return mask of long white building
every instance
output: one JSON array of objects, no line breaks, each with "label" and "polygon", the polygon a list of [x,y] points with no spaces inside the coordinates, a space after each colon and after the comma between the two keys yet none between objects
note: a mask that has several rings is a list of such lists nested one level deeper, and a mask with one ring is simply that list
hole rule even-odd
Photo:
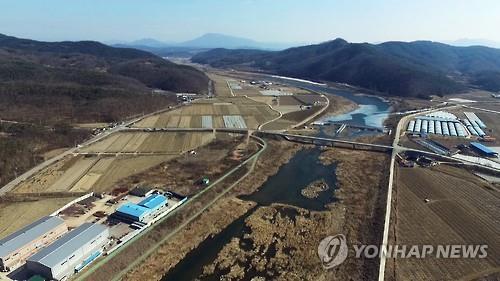
[{"label": "long white building", "polygon": [[51,243],[68,231],[66,225],[62,219],[58,217],[46,216],[28,225],[6,237],[0,240],[0,270],[10,271],[15,269],[24,263],[27,258],[43,247]]},{"label": "long white building", "polygon": [[35,273],[50,279],[61,280],[66,280],[73,274],[95,258],[99,256],[108,241],[109,231],[106,226],[99,224],[86,223],[73,230],[29,258],[26,263],[29,270]]}]

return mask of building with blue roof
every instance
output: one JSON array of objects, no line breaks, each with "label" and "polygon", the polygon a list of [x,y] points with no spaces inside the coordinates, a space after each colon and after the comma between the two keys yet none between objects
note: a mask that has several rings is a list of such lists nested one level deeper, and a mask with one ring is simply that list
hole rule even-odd
[{"label": "building with blue roof", "polygon": [[126,203],[120,206],[112,216],[123,221],[132,223],[135,222],[144,222],[146,218],[152,215],[158,210],[166,205],[167,205],[167,197],[159,194],[154,194],[149,196],[137,204],[130,203]]},{"label": "building with blue roof", "polygon": [[495,151],[488,147],[483,145],[483,144],[476,142],[471,142],[470,145],[474,150],[480,154],[484,155],[488,157],[498,157],[498,152]]},{"label": "building with blue roof", "polygon": [[138,203],[139,206],[142,206],[152,210],[156,210],[163,206],[167,203],[167,199],[165,196],[158,194],[154,194],[150,196]]},{"label": "building with blue roof", "polygon": [[115,211],[121,215],[121,216],[126,217],[134,221],[143,221],[144,219],[152,210],[146,207],[131,203],[126,203],[122,205]]}]

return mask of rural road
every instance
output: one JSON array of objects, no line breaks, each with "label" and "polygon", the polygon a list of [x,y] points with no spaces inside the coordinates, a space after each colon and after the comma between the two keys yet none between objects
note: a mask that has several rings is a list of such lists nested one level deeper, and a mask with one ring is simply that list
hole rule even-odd
[{"label": "rural road", "polygon": [[[149,256],[154,253],[157,249],[159,247],[179,231],[190,223],[199,216],[211,206],[236,186],[242,180],[252,173],[254,169],[259,156],[267,147],[267,143],[263,139],[257,138],[261,143],[262,148],[256,153],[251,157],[231,170],[231,171],[219,179],[211,185],[211,187],[221,182],[235,172],[240,168],[248,163],[252,160],[252,164],[250,168],[246,173],[207,204],[201,209],[190,217],[187,221],[176,227],[172,232],[165,236],[152,247],[147,251],[142,254],[139,258],[135,259],[133,263],[129,264],[127,268],[124,269],[113,278],[112,281],[117,281],[121,280],[124,275],[143,261]],[[197,197],[202,194],[205,190],[195,195]],[[191,200],[195,198],[194,196]]]},{"label": "rural road", "polygon": [[500,112],[498,111],[486,109],[475,107],[470,106],[466,105],[461,105],[465,108],[469,108],[472,109],[479,110],[492,113],[500,114]]},{"label": "rural road", "polygon": [[128,246],[152,230],[156,226],[179,211],[192,202],[197,198],[211,189],[245,165],[252,161],[252,165],[245,175],[244,175],[207,204],[200,210],[194,214],[187,220],[173,229],[169,234],[165,236],[152,247],[144,253],[126,268],[116,275],[113,280],[120,280],[125,274],[155,251],[162,244],[191,222],[202,213],[228,192],[234,188],[237,184],[254,170],[256,163],[262,152],[264,152],[267,148],[267,144],[263,139],[253,136],[251,136],[260,142],[261,148],[260,150],[243,162],[215,181],[207,187],[192,197],[184,204],[161,219],[153,226],[140,233],[140,234],[133,238],[126,244],[102,259],[86,271],[83,272],[74,279],[77,281],[83,281],[93,273],[101,266],[105,264]]},{"label": "rural road", "polygon": [[296,128],[301,126],[312,120],[327,110],[330,104],[330,100],[323,94],[319,93],[316,94],[318,94],[326,100],[326,105],[320,110],[314,114],[306,118],[306,119],[299,123],[293,126],[292,128]]},{"label": "rural road", "polygon": [[0,189],[0,196],[4,195],[9,192],[18,185],[24,181],[28,179],[45,168],[62,159],[67,156],[77,152],[77,151],[83,147],[88,146],[114,133],[124,130],[128,129],[127,127],[143,119],[156,114],[162,113],[166,111],[173,110],[181,106],[176,106],[166,108],[153,112],[147,114],[139,117],[134,118],[128,121],[123,124],[105,131],[80,144],[79,147],[74,147],[60,154],[41,163],[27,171],[2,187]]},{"label": "rural road", "polygon": [[[407,120],[418,115],[429,113],[435,111],[453,108],[458,106],[449,106],[449,107],[434,109],[419,112],[404,116],[400,119],[395,130],[393,143],[392,145],[393,149],[391,154],[391,158],[389,170],[389,180],[387,193],[386,206],[386,210],[384,220],[384,225],[383,238],[381,248],[382,253],[380,257],[379,270],[379,274],[378,281],[384,281],[385,277],[386,254],[388,243],[390,220],[392,204],[392,194],[394,178],[395,160],[397,154],[402,151],[407,149],[403,147],[399,146],[399,144],[401,133],[404,128],[403,127]],[[441,157],[441,155],[435,154],[437,155]]]},{"label": "rural road", "polygon": [[[80,147],[75,147],[67,150],[60,154],[41,163],[29,170],[24,173],[5,185],[0,189],[0,196],[1,196],[10,191],[19,184],[45,168],[71,154],[75,153]],[[117,131],[122,130],[124,126],[122,125],[109,130],[104,132],[85,142],[79,145],[83,146],[87,146],[104,138]]]}]

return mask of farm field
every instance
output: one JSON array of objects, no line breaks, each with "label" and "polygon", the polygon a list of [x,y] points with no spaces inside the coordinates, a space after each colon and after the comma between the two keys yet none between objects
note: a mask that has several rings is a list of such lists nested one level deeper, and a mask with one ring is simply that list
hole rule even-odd
[{"label": "farm field", "polygon": [[224,121],[224,116],[241,116],[244,120],[248,128],[255,129],[261,124],[278,117],[278,113],[269,108],[269,106],[263,103],[243,97],[236,97],[232,98],[218,98],[207,100],[198,101],[178,109],[146,118],[134,124],[134,127],[145,128],[202,128],[202,119],[208,116],[212,118],[213,128],[225,128]]},{"label": "farm field", "polygon": [[289,120],[286,120],[282,118],[281,118],[277,120],[267,124],[262,127],[263,130],[284,130],[291,127],[297,123]]},{"label": "farm field", "polygon": [[275,106],[278,104],[276,99],[274,97],[266,96],[250,96],[252,97],[248,97],[252,100],[270,105],[274,107]]},{"label": "farm field", "polygon": [[[398,168],[396,172],[393,209],[389,243],[395,245],[455,245],[488,245],[488,257],[481,259],[441,259],[433,258],[417,259],[413,258],[403,259],[387,259],[386,280],[456,280],[460,279],[467,280],[477,278],[500,271],[500,242],[497,237],[500,232],[500,225],[498,221],[498,214],[500,203],[500,193],[497,188],[462,169],[446,166],[437,166],[430,169],[418,168]],[[426,204],[425,199],[431,200]]]},{"label": "farm field", "polygon": [[13,192],[18,193],[69,192],[86,192],[90,190],[100,192],[109,191],[116,182],[130,175],[136,174],[158,165],[166,161],[175,157],[175,155],[130,156],[121,156],[117,157],[107,156],[95,156],[87,157],[80,155],[70,157],[46,168],[33,177],[17,186]]},{"label": "farm field", "polygon": [[215,92],[217,96],[232,96],[229,88],[227,82],[228,78],[212,73],[207,73],[208,77],[213,81],[214,87]]},{"label": "farm field", "polygon": [[0,239],[5,237],[23,227],[42,217],[50,214],[74,199],[73,197],[67,197],[65,198],[39,198],[22,202],[0,202]]},{"label": "farm field", "polygon": [[177,154],[191,150],[199,146],[207,143],[213,140],[214,136],[211,132],[207,132],[124,132],[119,132],[80,150],[83,153],[98,153],[102,152],[111,153],[136,153],[166,153]]},{"label": "farm field", "polygon": [[[181,154],[212,142],[215,138],[214,133],[198,132],[118,132],[88,147],[83,148],[81,152],[91,154],[78,154],[67,157],[44,169],[34,176],[17,186],[13,192],[18,193],[73,192],[84,192],[91,191],[103,192],[111,190],[120,180],[145,171],[177,157]],[[135,155],[134,152],[145,153],[151,153],[151,155]],[[218,134],[216,139],[224,139],[225,134]]]}]

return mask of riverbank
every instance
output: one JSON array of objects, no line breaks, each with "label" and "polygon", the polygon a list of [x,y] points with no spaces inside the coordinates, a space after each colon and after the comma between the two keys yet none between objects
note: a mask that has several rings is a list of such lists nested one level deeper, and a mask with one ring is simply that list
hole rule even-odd
[{"label": "riverbank", "polygon": [[[338,200],[336,204],[337,210],[342,210],[345,217],[339,232],[345,235],[349,245],[373,244],[377,245],[381,243],[383,224],[382,218],[384,213],[388,174],[387,167],[390,160],[390,155],[381,153],[335,149],[327,149],[322,153],[321,160],[322,164],[337,163],[337,177],[338,185],[336,193]],[[348,258],[335,273],[335,280],[369,280],[378,275],[378,259],[353,259],[354,253],[351,248]]]},{"label": "riverbank", "polygon": [[[296,156],[254,194],[240,197],[244,200],[252,199],[259,203],[258,208],[249,207],[244,220],[238,219],[211,239],[204,242],[202,247],[194,250],[181,262],[183,267],[176,267],[174,271],[164,276],[163,280],[191,280],[197,278],[205,280],[365,280],[377,275],[378,259],[370,260],[355,259],[352,252],[347,261],[335,270],[325,270],[316,254],[319,241],[328,236],[340,233],[345,234],[350,244],[378,244],[383,225],[379,223],[384,204],[384,190],[388,176],[381,172],[390,158],[386,154],[338,149],[327,149],[320,153],[317,165],[335,165],[336,187],[325,191],[331,197],[330,202],[322,208],[311,209],[311,205],[297,202],[287,199],[269,204],[275,197],[271,189],[280,189],[283,197],[288,197],[296,189],[284,182],[282,187],[273,179],[279,175],[286,178],[290,173],[283,170],[296,160]],[[309,162],[299,158],[300,163],[310,166]],[[298,152],[310,155],[316,150]],[[289,192],[283,192],[283,186],[291,188]],[[312,199],[303,198],[306,202]],[[294,171],[302,176],[302,172]]]},{"label": "riverbank", "polygon": [[324,95],[330,100],[330,104],[328,108],[324,111],[320,117],[325,118],[323,117],[334,115],[339,115],[347,113],[355,110],[359,108],[359,104],[356,103],[344,97],[332,94],[328,94],[330,95]]},{"label": "riverbank", "polygon": [[157,252],[149,257],[139,266],[134,270],[125,276],[125,280],[158,280],[204,240],[217,234],[228,225],[253,207],[255,203],[239,200],[234,196],[245,194],[250,194],[267,180],[268,177],[274,174],[278,171],[280,166],[287,162],[301,147],[296,144],[269,140],[267,149],[261,156],[256,164],[254,171],[239,183],[238,186],[211,207],[198,218],[180,231],[171,239],[158,248]]}]

